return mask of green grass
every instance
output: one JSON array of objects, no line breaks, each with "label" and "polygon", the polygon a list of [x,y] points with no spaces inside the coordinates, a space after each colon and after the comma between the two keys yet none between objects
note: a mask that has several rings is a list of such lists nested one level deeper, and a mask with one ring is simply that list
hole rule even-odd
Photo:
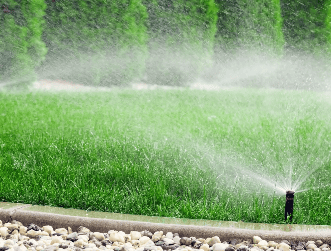
[{"label": "green grass", "polygon": [[[238,176],[236,183],[233,175],[241,168],[261,174],[267,174],[274,179],[288,178],[291,165],[293,170],[293,181],[315,168],[316,172],[310,175],[301,188],[317,185],[328,185],[331,175],[331,104],[320,99],[319,93],[296,91],[242,89],[216,92],[186,90],[182,91],[145,91],[125,90],[106,93],[0,93],[0,200],[5,201],[131,214],[182,218],[274,223],[284,223],[285,195],[278,196],[271,190],[260,188],[255,178]],[[331,187],[322,188],[295,194],[293,223],[331,225]]]}]

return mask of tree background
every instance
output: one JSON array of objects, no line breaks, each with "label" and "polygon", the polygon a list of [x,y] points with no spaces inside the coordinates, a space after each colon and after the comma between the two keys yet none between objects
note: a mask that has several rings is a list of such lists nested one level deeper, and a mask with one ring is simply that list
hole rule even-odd
[{"label": "tree background", "polygon": [[34,69],[39,66],[45,58],[47,51],[45,44],[41,38],[44,22],[43,17],[45,14],[46,5],[44,0],[20,1],[9,0],[2,7],[0,18],[1,29],[0,30],[0,82],[5,82],[26,88],[31,82],[35,81],[37,77]]},{"label": "tree background", "polygon": [[0,82],[24,86],[36,80],[39,75],[49,79],[61,79],[78,82],[82,84],[102,86],[125,86],[134,81],[144,81],[148,83],[164,85],[186,85],[190,82],[211,76],[216,66],[225,65],[233,53],[251,51],[264,57],[281,58],[288,54],[295,53],[307,54],[320,57],[331,54],[331,0],[302,0],[298,1],[274,0],[125,0],[118,1],[108,0],[5,0],[0,13],[1,28],[0,33]]}]

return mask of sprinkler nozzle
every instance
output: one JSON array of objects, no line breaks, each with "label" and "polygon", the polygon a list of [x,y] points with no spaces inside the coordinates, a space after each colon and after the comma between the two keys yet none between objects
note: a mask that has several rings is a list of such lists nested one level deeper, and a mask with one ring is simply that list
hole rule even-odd
[{"label": "sprinkler nozzle", "polygon": [[288,215],[290,215],[290,221],[292,221],[293,215],[293,210],[294,194],[296,192],[289,190],[287,191],[286,192],[286,196],[285,213],[285,222],[287,219]]}]

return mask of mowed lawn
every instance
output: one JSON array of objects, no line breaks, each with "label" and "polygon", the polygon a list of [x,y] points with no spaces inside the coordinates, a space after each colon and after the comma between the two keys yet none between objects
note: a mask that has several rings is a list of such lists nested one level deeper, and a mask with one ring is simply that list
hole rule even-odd
[{"label": "mowed lawn", "polygon": [[239,89],[218,91],[184,90],[169,91],[159,90],[118,90],[111,92],[71,93],[0,93],[0,199],[5,201],[131,214],[182,218],[274,223],[284,223],[285,195],[279,195],[256,179],[264,174],[268,181],[288,185],[292,176],[292,187],[295,182],[302,182],[299,190],[311,187],[320,188],[295,194],[293,223],[331,225],[331,189],[327,186],[331,179],[331,104],[318,93],[305,91]]}]

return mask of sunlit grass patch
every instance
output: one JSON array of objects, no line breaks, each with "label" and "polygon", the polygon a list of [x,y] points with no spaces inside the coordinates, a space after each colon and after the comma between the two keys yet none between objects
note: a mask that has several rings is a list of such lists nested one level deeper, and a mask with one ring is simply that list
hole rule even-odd
[{"label": "sunlit grass patch", "polygon": [[[121,90],[105,93],[58,93],[0,94],[0,121],[1,179],[0,198],[5,201],[57,206],[123,213],[172,217],[278,223],[284,222],[285,194],[281,197],[257,178],[262,175],[272,182],[288,184],[292,181],[302,181],[301,188],[322,186],[328,184],[331,171],[330,158],[331,126],[330,103],[319,100],[319,94],[310,92],[243,89],[214,92],[197,90],[167,91],[157,90],[149,91]],[[318,190],[319,196],[316,200],[316,189],[300,193],[295,196],[294,223],[303,224],[331,224],[331,218],[323,208],[330,208],[330,187]],[[305,174],[315,169],[304,181]]]}]

